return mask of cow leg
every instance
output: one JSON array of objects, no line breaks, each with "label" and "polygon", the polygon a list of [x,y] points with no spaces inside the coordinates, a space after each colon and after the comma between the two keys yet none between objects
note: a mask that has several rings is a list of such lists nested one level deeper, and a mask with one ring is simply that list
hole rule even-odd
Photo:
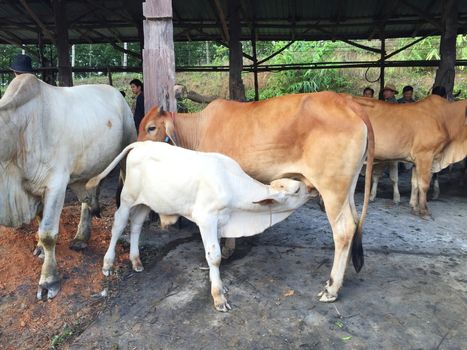
[{"label": "cow leg", "polygon": [[91,228],[92,216],[100,217],[100,209],[98,199],[100,186],[97,186],[93,191],[89,192],[85,190],[85,183],[75,183],[69,186],[77,196],[81,202],[81,207],[80,220],[76,234],[70,244],[70,248],[77,251],[83,250],[87,247],[91,234]]},{"label": "cow leg", "polygon": [[55,249],[56,242],[59,230],[60,215],[64,204],[65,194],[68,178],[61,178],[51,182],[51,184],[47,189],[44,198],[44,205],[43,216],[39,226],[38,234],[39,238],[38,246],[42,247],[44,254],[44,261],[42,266],[37,295],[37,299],[41,299],[46,292],[49,299],[54,298],[60,290],[60,278],[56,264]]},{"label": "cow leg", "polygon": [[217,311],[226,312],[231,309],[231,308],[224,294],[223,282],[221,281],[219,268],[221,261],[221,251],[217,234],[217,219],[207,219],[204,223],[200,223],[199,226],[202,238],[206,256],[206,259],[209,266],[209,273],[211,284],[211,293],[214,302],[214,306]]},{"label": "cow leg", "polygon": [[123,200],[119,208],[115,213],[114,218],[114,222],[112,228],[112,234],[110,243],[104,258],[102,271],[105,276],[109,276],[112,268],[115,257],[115,250],[117,242],[124,230],[127,224],[130,213],[130,205]]},{"label": "cow leg", "polygon": [[352,240],[356,230],[357,225],[355,221],[351,206],[352,201],[348,196],[348,190],[343,194],[331,190],[326,192],[322,193],[326,208],[327,215],[332,228],[335,250],[334,259],[330,277],[325,286],[323,291],[318,294],[321,302],[332,302],[336,300],[338,296],[338,292],[342,285],[345,271],[349,257],[350,250],[352,245]]},{"label": "cow leg", "polygon": [[432,171],[431,173],[432,165],[432,161],[427,155],[425,157],[418,159],[416,164],[417,172],[417,178],[419,194],[418,193],[419,214],[421,217],[426,218],[431,217],[427,206],[427,194],[429,187],[431,179]]},{"label": "cow leg", "polygon": [[433,195],[432,199],[435,200],[439,199],[440,192],[439,181],[438,176],[439,178],[439,173],[434,173],[433,176]]},{"label": "cow leg", "polygon": [[142,228],[145,220],[151,209],[145,205],[141,205],[133,208],[131,214],[131,222],[130,245],[130,258],[132,265],[134,271],[139,272],[143,271],[144,268],[140,259],[139,248],[139,239]]},{"label": "cow leg", "polygon": [[70,248],[77,251],[82,250],[86,248],[91,235],[91,223],[92,219],[91,212],[91,206],[84,202],[81,205],[80,223],[79,221],[77,232],[74,238],[70,244]]},{"label": "cow leg", "polygon": [[398,185],[398,170],[399,162],[395,161],[397,162],[390,162],[389,167],[389,174],[393,187],[393,199],[394,203],[399,204],[400,202],[400,195]]},{"label": "cow leg", "polygon": [[235,250],[236,242],[235,238],[226,238],[223,246],[222,247],[222,257],[223,259],[227,259],[231,257],[233,254]]},{"label": "cow leg", "polygon": [[411,192],[410,201],[409,203],[414,213],[418,213],[419,209],[418,204],[418,199],[419,191],[418,186],[417,167],[413,165],[412,169],[411,184]]},{"label": "cow leg", "polygon": [[372,184],[369,201],[374,201],[376,197],[377,193],[377,190],[379,179],[382,175],[384,171],[384,169],[385,163],[381,163],[374,165],[373,169],[372,180]]}]

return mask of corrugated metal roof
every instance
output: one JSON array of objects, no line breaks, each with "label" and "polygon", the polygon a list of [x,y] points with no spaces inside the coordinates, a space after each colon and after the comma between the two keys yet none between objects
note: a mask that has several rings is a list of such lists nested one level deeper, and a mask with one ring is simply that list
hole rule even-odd
[{"label": "corrugated metal roof", "polygon": [[[251,40],[251,28],[255,28],[258,40],[312,40],[363,39],[419,36],[440,34],[440,28],[442,1],[406,0],[381,1],[365,0],[329,0],[325,1],[309,0],[239,0],[242,31],[242,40]],[[63,0],[66,5],[67,18],[70,24],[69,37],[71,43],[140,41],[142,21],[142,0]],[[222,22],[228,23],[229,19],[226,0],[173,0],[174,13],[173,17],[175,41],[198,40],[222,40],[223,35]],[[0,0],[0,43],[36,43],[41,30],[36,22],[25,10],[18,0]],[[55,26],[52,8],[45,0],[26,0],[40,21],[52,32]],[[460,33],[467,33],[467,1],[458,0]],[[220,4],[224,17],[218,11],[216,3]]]}]

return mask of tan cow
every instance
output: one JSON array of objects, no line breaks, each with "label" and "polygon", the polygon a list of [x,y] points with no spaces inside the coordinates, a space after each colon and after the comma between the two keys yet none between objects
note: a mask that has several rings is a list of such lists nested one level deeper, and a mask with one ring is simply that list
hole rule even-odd
[{"label": "tan cow", "polygon": [[366,111],[373,126],[375,137],[375,160],[392,160],[407,161],[414,164],[412,175],[412,191],[410,204],[415,211],[424,217],[429,215],[426,197],[431,178],[432,172],[437,172],[467,156],[467,131],[466,116],[467,100],[451,102],[434,94],[416,103],[398,105],[361,97],[353,97]]},{"label": "tan cow", "polygon": [[359,173],[368,151],[368,174],[371,174],[374,147],[373,132],[365,112],[349,96],[328,92],[289,95],[258,102],[243,103],[224,100],[213,101],[202,112],[172,115],[155,107],[145,116],[140,125],[138,141],[149,140],[162,141],[168,136],[179,146],[193,150],[222,153],[236,160],[247,174],[266,184],[278,178],[291,178],[303,181],[313,193],[322,195],[332,229],[335,246],[335,254],[331,275],[320,295],[322,302],[331,302],[335,300],[342,283],[351,247],[354,267],[358,272],[363,265],[362,228],[367,209],[370,186],[370,175],[366,179],[364,206],[359,220],[354,201],[354,193]]}]

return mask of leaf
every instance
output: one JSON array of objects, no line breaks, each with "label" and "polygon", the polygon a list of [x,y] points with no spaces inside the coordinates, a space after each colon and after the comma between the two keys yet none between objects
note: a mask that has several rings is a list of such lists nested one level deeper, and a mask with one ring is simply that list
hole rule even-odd
[{"label": "leaf", "polygon": [[352,336],[348,335],[350,336],[345,336],[341,338],[343,341],[348,341],[352,339]]},{"label": "leaf", "polygon": [[339,328],[343,328],[344,326],[343,322],[342,322],[338,320],[338,321],[335,322],[335,325]]}]

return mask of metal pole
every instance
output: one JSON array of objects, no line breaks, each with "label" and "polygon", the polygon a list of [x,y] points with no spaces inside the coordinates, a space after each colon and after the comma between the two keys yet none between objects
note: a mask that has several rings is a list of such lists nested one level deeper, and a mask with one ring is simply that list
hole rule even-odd
[{"label": "metal pole", "polygon": [[252,34],[252,46],[253,66],[254,81],[255,97],[255,101],[259,101],[259,93],[258,74],[258,68],[257,70],[258,64],[257,56],[256,43],[256,39],[255,30],[253,27]]},{"label": "metal pole", "polygon": [[385,40],[383,36],[381,39],[381,50],[380,69],[380,97],[382,97],[382,92],[385,85],[385,77],[384,73],[385,63]]}]

